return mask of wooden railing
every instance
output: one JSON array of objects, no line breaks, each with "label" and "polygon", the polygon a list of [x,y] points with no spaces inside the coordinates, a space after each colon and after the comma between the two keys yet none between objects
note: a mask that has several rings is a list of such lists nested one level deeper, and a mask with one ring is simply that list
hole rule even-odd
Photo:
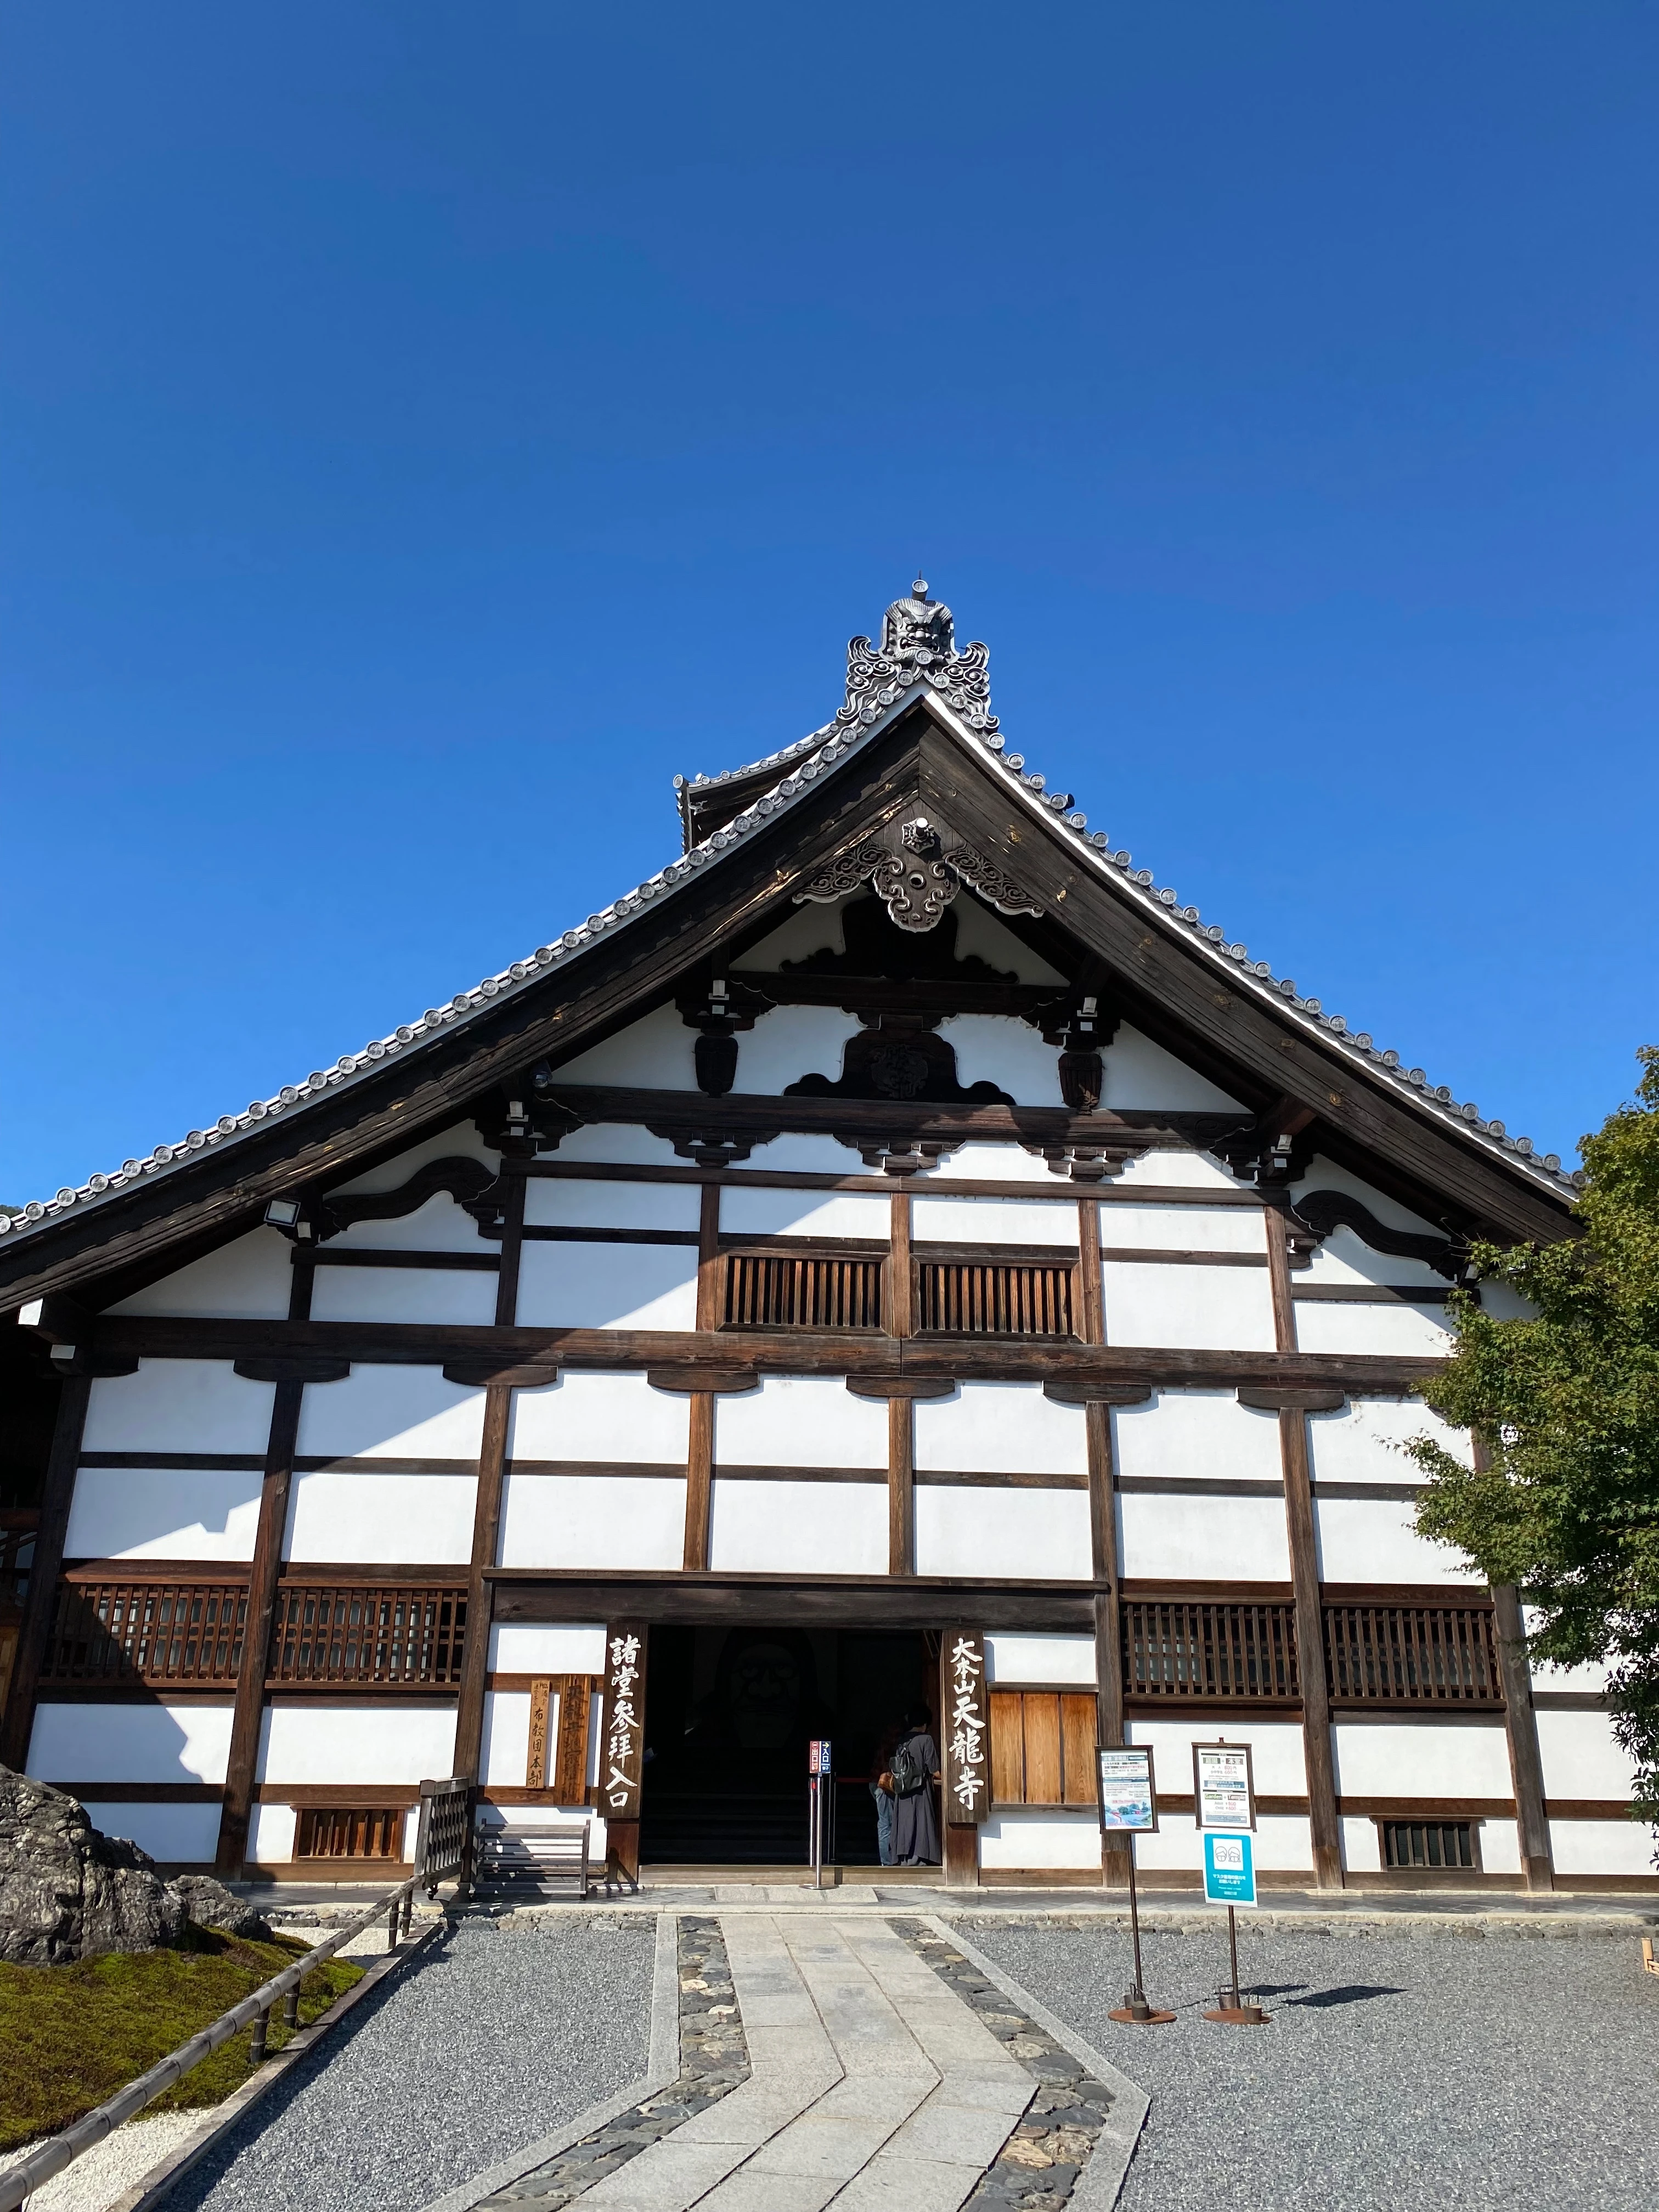
[{"label": "wooden railing", "polygon": [[726,1256],[723,1326],[734,1328],[879,1329],[882,1326],[882,1261],[877,1257],[733,1251]]},{"label": "wooden railing", "polygon": [[247,1593],[246,1583],[65,1580],[58,1588],[41,1676],[42,1686],[136,1683],[233,1688],[236,1681],[246,1619]]},{"label": "wooden railing", "polygon": [[1073,1335],[1073,1270],[1070,1263],[922,1260],[917,1267],[917,1317],[921,1332],[1062,1337]]},{"label": "wooden railing", "polygon": [[1501,1708],[1504,1701],[1498,1662],[1493,1613],[1489,1606],[1395,1606],[1366,1603],[1325,1606],[1323,1613],[1328,1688],[1333,1703],[1374,1705],[1451,1705]]},{"label": "wooden railing", "polygon": [[459,1683],[466,1622],[465,1587],[353,1586],[285,1581],[278,1589],[266,1678],[270,1687],[311,1684],[452,1686]]},{"label": "wooden railing", "polygon": [[1127,1601],[1121,1608],[1126,1698],[1195,1700],[1297,1700],[1300,1695],[1292,1608],[1289,1604],[1238,1601],[1191,1602],[1171,1601]]}]

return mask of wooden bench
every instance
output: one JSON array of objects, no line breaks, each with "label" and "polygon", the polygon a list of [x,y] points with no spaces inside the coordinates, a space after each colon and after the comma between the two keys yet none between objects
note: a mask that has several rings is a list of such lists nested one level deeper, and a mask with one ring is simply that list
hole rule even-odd
[{"label": "wooden bench", "polygon": [[585,1820],[538,1820],[507,1827],[482,1829],[477,1844],[477,1883],[492,1887],[531,1884],[543,1889],[562,1884],[574,1886],[575,1895],[585,1899],[590,1892],[589,1844],[591,1823]]}]

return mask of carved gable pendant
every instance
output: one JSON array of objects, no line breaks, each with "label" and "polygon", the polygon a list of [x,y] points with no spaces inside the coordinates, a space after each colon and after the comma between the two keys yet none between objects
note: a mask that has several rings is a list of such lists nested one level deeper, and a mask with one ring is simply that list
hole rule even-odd
[{"label": "carved gable pendant", "polygon": [[1003,913],[1041,915],[1044,909],[1024,888],[952,832],[926,817],[919,816],[840,854],[795,896],[795,902],[832,903],[868,880],[898,927],[915,933],[932,930],[965,882]]}]

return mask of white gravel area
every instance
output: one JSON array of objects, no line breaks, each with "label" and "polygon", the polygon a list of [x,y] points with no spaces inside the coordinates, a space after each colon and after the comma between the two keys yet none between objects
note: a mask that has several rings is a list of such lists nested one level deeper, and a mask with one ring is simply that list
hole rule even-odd
[{"label": "white gravel area", "polygon": [[1128,1931],[963,1919],[969,1940],[1150,2092],[1152,2111],[1121,2201],[1124,2212],[1356,2211],[1356,2208],[1434,2203],[1478,2212],[1536,2204],[1555,2212],[1651,2212],[1659,2201],[1659,2165],[1651,2124],[1659,2060],[1659,1978],[1644,1974],[1634,1936],[1543,1940],[1495,1933],[1352,1935],[1266,1928],[1240,1914],[1240,1982],[1260,1991],[1273,2018],[1265,2027],[1226,2027],[1201,2020],[1227,1970],[1224,1921],[1205,1932],[1143,1936],[1147,1995],[1179,2014],[1176,2026],[1136,2031],[1109,2021],[1131,1974]]},{"label": "white gravel area", "polygon": [[371,1996],[173,2188],[166,2212],[271,2212],[272,2206],[373,2202],[378,2212],[411,2212],[540,2137],[643,2072],[648,2047],[655,1927],[653,1917],[571,1914],[508,1931],[480,1917],[464,1920]]},{"label": "white gravel area", "polygon": [[[137,2115],[35,2191],[28,2200],[29,2212],[102,2212],[168,2154],[202,2121],[201,2111]],[[0,2157],[0,2172],[24,2160],[37,2145]]]}]

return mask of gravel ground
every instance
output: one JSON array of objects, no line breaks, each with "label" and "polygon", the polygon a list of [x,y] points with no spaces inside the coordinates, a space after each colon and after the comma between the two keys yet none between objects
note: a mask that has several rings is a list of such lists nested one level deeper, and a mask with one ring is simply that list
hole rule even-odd
[{"label": "gravel ground", "polygon": [[1258,1990],[1273,2017],[1265,2027],[1222,2027],[1200,2019],[1226,1971],[1225,1932],[1143,1936],[1147,1994],[1179,2014],[1176,2026],[1133,2031],[1109,2021],[1131,1972],[1127,1931],[963,1922],[968,1937],[1150,2093],[1152,2108],[1121,2201],[1125,2212],[1237,2212],[1247,2206],[1354,2212],[1387,2204],[1436,2203],[1477,2212],[1533,2203],[1557,2212],[1650,2212],[1659,2201],[1659,2161],[1650,2126],[1659,2057],[1659,1978],[1643,1974],[1634,1936],[1544,1941],[1504,1936],[1340,1935],[1254,1927],[1240,1914],[1240,1982]]},{"label": "gravel ground", "polygon": [[541,2136],[644,2072],[649,2039],[655,1921],[599,1915],[544,1919],[531,1927],[501,1931],[482,1917],[464,1921],[364,2003],[173,2189],[166,2212],[270,2212],[273,2206],[372,2202],[378,2212],[411,2212]]}]

